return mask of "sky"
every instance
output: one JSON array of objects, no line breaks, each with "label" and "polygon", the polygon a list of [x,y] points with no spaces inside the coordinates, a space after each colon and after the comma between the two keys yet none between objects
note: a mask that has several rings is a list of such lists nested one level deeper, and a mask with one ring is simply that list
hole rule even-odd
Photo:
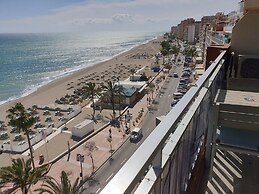
[{"label": "sky", "polygon": [[151,31],[170,31],[170,27],[178,24],[180,21],[191,17],[198,21],[205,15],[215,15],[218,11],[227,14],[238,9],[238,2],[241,0],[0,0],[0,33],[24,33],[47,32],[79,32],[110,31],[114,30],[119,31],[128,30]]}]

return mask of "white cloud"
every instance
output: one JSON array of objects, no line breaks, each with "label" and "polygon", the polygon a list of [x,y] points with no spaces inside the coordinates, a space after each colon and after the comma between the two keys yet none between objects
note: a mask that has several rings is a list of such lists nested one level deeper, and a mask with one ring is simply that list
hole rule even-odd
[{"label": "white cloud", "polygon": [[229,1],[221,0],[216,1],[214,0],[134,0],[124,1],[120,0],[108,1],[97,1],[92,0],[76,5],[63,7],[61,8],[52,10],[51,15],[39,16],[35,17],[18,19],[16,20],[0,21],[0,32],[30,32],[73,31],[83,31],[91,29],[103,30],[127,28],[132,29],[136,28],[149,29],[153,27],[161,28],[169,30],[171,25],[177,24],[182,20],[188,17],[193,17],[198,20],[204,15],[209,15],[214,14],[219,11],[223,11],[228,8],[230,13],[232,5],[234,11],[238,0],[227,0]]},{"label": "white cloud", "polygon": [[112,17],[112,21],[122,23],[126,22],[127,24],[129,22],[130,23],[134,22],[134,20],[132,16],[128,14],[117,14],[113,16]]}]

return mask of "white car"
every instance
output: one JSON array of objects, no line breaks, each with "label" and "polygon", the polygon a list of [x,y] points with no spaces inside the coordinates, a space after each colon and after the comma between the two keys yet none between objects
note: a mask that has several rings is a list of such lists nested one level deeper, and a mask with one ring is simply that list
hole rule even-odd
[{"label": "white car", "polygon": [[142,129],[139,127],[137,127],[133,129],[130,136],[130,142],[134,142],[134,143],[139,141],[142,137]]}]

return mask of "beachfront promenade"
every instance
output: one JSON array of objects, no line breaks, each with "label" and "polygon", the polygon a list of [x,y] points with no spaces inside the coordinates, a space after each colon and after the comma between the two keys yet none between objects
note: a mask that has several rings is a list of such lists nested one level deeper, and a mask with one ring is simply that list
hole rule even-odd
[{"label": "beachfront promenade", "polygon": [[[102,127],[99,123],[99,128],[95,129],[94,133],[85,138],[79,142],[75,142],[71,139],[71,135],[70,131],[61,131],[61,127],[45,139],[33,146],[34,149],[35,163],[39,165],[39,156],[43,154],[46,162],[53,163],[48,174],[58,180],[62,169],[69,173],[70,179],[73,180],[80,176],[81,170],[80,161],[77,160],[77,154],[84,156],[84,161],[82,161],[82,172],[84,177],[90,177],[93,172],[93,167],[89,153],[90,153],[85,147],[86,142],[94,142],[96,148],[91,153],[94,163],[94,171],[96,172],[104,163],[110,159],[113,155],[129,138],[129,134],[125,134],[126,124],[131,130],[139,125],[140,125],[148,111],[148,97],[151,97],[151,94],[147,94],[135,104],[134,107],[125,109],[121,117],[121,128],[114,127],[105,122]],[[82,113],[72,120],[67,125],[69,128],[81,119],[86,116],[86,110],[88,113],[90,108],[86,107],[82,109]],[[125,116],[129,113],[131,114],[132,118],[129,123],[125,122]],[[158,87],[161,88],[165,81],[163,79],[162,82],[158,83]],[[135,120],[139,115],[142,112],[142,116],[137,123]],[[154,99],[160,91],[156,90],[153,95]],[[111,132],[112,141],[110,142],[107,140],[110,135],[110,130]],[[166,76],[169,74],[165,74],[161,71],[157,77],[162,75]],[[100,113],[108,115],[112,111],[110,111]],[[28,156],[29,152],[27,151],[21,155]],[[71,151],[68,155],[68,147],[69,147]],[[38,183],[34,188],[41,186]],[[60,152],[62,148],[64,152]],[[76,147],[74,150],[72,146]],[[156,78],[152,81],[155,82]]]},{"label": "beachfront promenade", "polygon": [[[88,105],[82,106],[81,113],[67,122],[66,126],[69,130],[61,130],[62,126],[56,129],[47,137],[33,146],[35,164],[39,166],[39,158],[42,154],[44,157],[44,163],[48,162],[52,164],[49,174],[59,181],[61,171],[64,170],[69,173],[69,177],[71,181],[74,181],[80,174],[81,169],[79,160],[77,162],[77,154],[80,154],[84,156],[84,160],[82,164],[83,177],[88,177],[92,174],[93,168],[89,152],[85,147],[86,142],[93,142],[96,148],[91,153],[94,163],[94,172],[98,171],[103,164],[128,140],[129,134],[123,135],[126,128],[125,115],[129,111],[132,117],[131,123],[126,123],[131,130],[142,122],[147,112],[148,103],[147,99],[152,97],[150,93],[147,98],[147,94],[136,103],[134,107],[126,109],[123,114],[120,128],[109,126],[109,118],[112,111],[104,108],[102,111],[97,110],[95,115],[100,115],[101,119],[94,126],[94,132],[89,136],[80,141],[76,139],[71,138],[72,135],[70,130],[76,125],[87,119],[89,119],[92,113],[92,108]],[[71,92],[67,85],[73,83],[75,88],[85,75],[92,74],[95,72],[106,72],[106,68],[111,75],[121,75],[125,73],[125,76],[129,74],[129,67],[135,68],[137,70],[142,69],[148,77],[150,76],[156,79],[156,73],[150,71],[150,64],[156,59],[152,58],[142,58],[128,57],[130,56],[134,56],[138,53],[148,52],[153,56],[160,48],[159,42],[151,42],[140,46],[113,59],[99,65],[93,68],[74,74],[70,77],[55,81],[55,82],[41,88],[37,92],[25,97],[20,100],[26,107],[30,107],[34,104],[43,105],[41,106],[53,104],[53,102],[57,97],[57,95],[64,95],[68,92]],[[25,151],[23,154],[17,154],[3,153],[0,158],[1,162],[0,166],[5,166],[9,165],[12,158],[22,157],[29,158],[29,152]],[[1,113],[1,120],[5,120],[5,111],[12,103],[2,106]],[[157,86],[156,80],[152,80],[159,89],[165,80],[161,79],[161,82]],[[140,112],[142,112],[142,116],[137,123],[134,118],[138,117]],[[118,66],[128,66],[128,69],[119,69]],[[107,140],[110,135],[110,130],[112,138],[110,142]],[[160,90],[156,90],[153,95],[155,97]],[[33,189],[40,186],[40,183],[31,188]],[[71,150],[70,155],[68,155],[68,150]],[[120,111],[116,110],[117,116]],[[159,76],[164,74],[162,71]],[[114,70],[118,70],[118,72],[113,72]],[[43,116],[41,112],[39,116]],[[111,148],[114,152],[110,152]]]},{"label": "beachfront promenade", "polygon": [[[42,137],[41,130],[46,128],[50,129],[48,134],[60,127],[62,123],[69,121],[68,125],[72,127],[81,122],[86,118],[91,119],[91,108],[84,108],[84,105],[90,101],[82,99],[82,88],[87,83],[91,82],[96,84],[99,86],[108,81],[117,82],[119,77],[120,81],[127,79],[131,75],[130,70],[134,69],[137,71],[141,69],[141,73],[145,73],[147,77],[152,77],[156,74],[151,71],[152,64],[155,60],[154,56],[161,48],[159,41],[152,41],[134,48],[131,50],[121,54],[110,60],[103,62],[92,67],[89,67],[76,72],[69,76],[63,77],[41,87],[33,93],[16,100],[5,103],[0,108],[0,122],[4,122],[0,126],[0,131],[7,135],[0,139],[1,150],[13,153],[22,153],[28,146],[24,134],[8,125],[8,120],[6,116],[7,112],[6,111],[17,102],[21,102],[24,106],[32,111],[34,116],[37,116],[38,121],[30,130],[32,145],[39,141]],[[101,114],[104,120],[99,122],[95,125],[95,129],[97,129],[106,122],[109,122],[105,116],[110,116],[108,112],[104,109]],[[82,108],[83,107],[81,115],[72,120],[69,118],[77,108],[78,102]],[[58,109],[62,109],[62,115],[56,115]],[[77,142],[70,141],[71,146]],[[5,164],[1,162],[0,166],[5,166]],[[63,109],[62,106],[67,106],[67,109]],[[52,108],[54,110],[48,110],[48,107]],[[50,124],[53,127],[49,127]],[[73,111],[68,110],[69,108]],[[104,114],[107,112],[108,115]]]},{"label": "beachfront promenade", "polygon": [[[94,162],[94,167],[96,171],[106,160],[113,156],[111,152],[110,153],[110,148],[115,151],[128,139],[129,135],[125,134],[126,127],[125,124],[125,116],[128,112],[131,114],[132,118],[130,123],[127,123],[127,125],[131,130],[139,125],[144,118],[148,110],[147,107],[148,103],[147,101],[148,97],[146,95],[136,103],[134,107],[127,109],[121,117],[122,121],[121,122],[121,127],[119,128],[106,124],[104,126],[106,127],[100,127],[100,130],[97,130],[97,134],[87,140],[86,142],[94,142],[97,148],[92,153],[93,158]],[[84,143],[71,152],[70,157],[68,162],[68,155],[66,155],[60,160],[55,163],[52,168],[49,174],[55,176],[55,173],[61,173],[58,169],[62,170],[63,169],[67,169],[71,166],[71,179],[74,175],[75,178],[79,176],[80,168],[80,162],[76,160],[76,155],[79,154],[84,155],[83,172],[84,176],[90,176],[92,173],[92,168],[91,159],[88,155],[88,151],[84,147],[85,143]],[[135,122],[135,119],[143,110],[142,116],[139,121],[140,122]],[[110,143],[107,139],[110,134],[109,130],[111,130],[112,141]],[[159,90],[153,93],[155,98]],[[159,84],[160,88],[164,81],[163,81]],[[134,120],[135,126],[133,125]]]}]

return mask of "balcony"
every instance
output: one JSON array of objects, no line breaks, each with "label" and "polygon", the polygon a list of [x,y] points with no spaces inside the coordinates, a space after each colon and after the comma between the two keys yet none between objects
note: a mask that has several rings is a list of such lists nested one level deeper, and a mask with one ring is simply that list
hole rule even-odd
[{"label": "balcony", "polygon": [[224,33],[215,33],[211,34],[210,38],[209,36],[211,44],[213,45],[217,44],[215,45],[221,45],[225,44],[225,38]]},{"label": "balcony", "polygon": [[[257,68],[259,37],[249,36],[248,31],[258,34],[259,30],[258,23],[259,13],[249,13],[233,29],[232,47],[227,50],[221,52],[195,84],[166,116],[125,164],[100,193],[105,194],[127,194],[132,193],[139,194],[152,193],[156,194],[167,193],[179,194],[204,193],[259,193],[259,189],[256,182],[259,170],[259,118],[259,102]],[[251,27],[245,30],[247,24]],[[257,72],[251,71],[251,67]]]}]

